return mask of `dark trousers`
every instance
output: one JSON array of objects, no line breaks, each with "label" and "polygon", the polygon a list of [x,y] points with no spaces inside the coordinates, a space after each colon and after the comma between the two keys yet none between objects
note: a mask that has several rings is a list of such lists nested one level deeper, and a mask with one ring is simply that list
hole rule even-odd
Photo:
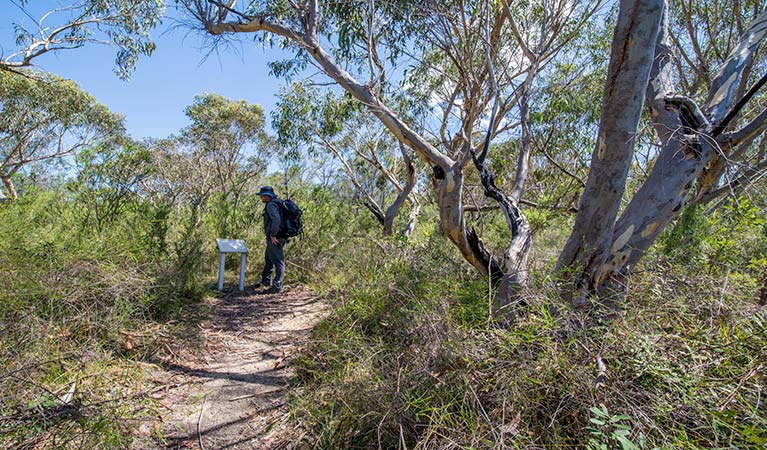
[{"label": "dark trousers", "polygon": [[[284,240],[279,240],[278,245],[272,244],[271,240],[267,240],[265,252],[265,259],[264,268],[262,274],[262,283],[266,285],[270,284],[277,289],[281,291],[285,267],[283,247],[284,247]],[[272,282],[272,270],[274,270],[274,278]]]}]

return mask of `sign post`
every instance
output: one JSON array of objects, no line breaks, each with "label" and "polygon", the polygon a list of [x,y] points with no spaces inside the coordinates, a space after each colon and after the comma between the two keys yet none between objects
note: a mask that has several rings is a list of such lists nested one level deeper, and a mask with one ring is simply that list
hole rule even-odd
[{"label": "sign post", "polygon": [[239,291],[244,291],[245,270],[248,250],[243,240],[225,239],[217,238],[216,240],[220,255],[220,261],[218,283],[218,290],[223,290],[225,258],[227,253],[237,253],[241,254],[240,267]]}]

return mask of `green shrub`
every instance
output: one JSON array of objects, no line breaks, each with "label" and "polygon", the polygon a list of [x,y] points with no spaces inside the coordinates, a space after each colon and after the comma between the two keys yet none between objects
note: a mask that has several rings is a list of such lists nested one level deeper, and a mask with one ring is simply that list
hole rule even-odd
[{"label": "green shrub", "polygon": [[[125,338],[133,332],[154,326],[151,320],[170,308],[193,300],[192,291],[200,298],[199,278],[192,268],[174,264],[180,247],[191,243],[172,242],[173,253],[166,250],[165,231],[158,233],[149,216],[163,222],[159,226],[165,228],[169,210],[146,204],[126,203],[125,208],[100,226],[83,226],[83,210],[89,203],[67,191],[53,190],[28,193],[16,201],[0,207],[0,303],[0,334],[0,379],[0,415],[6,418],[2,441],[10,446],[38,446],[58,448],[70,440],[84,447],[126,447],[130,441],[129,431],[122,423],[142,409],[143,400],[135,400],[133,405],[120,403],[135,390],[142,373],[130,362],[152,354],[154,347],[130,348]],[[59,399],[73,385],[77,386],[73,404],[62,404]],[[173,285],[170,280],[189,279],[186,284]]]}]

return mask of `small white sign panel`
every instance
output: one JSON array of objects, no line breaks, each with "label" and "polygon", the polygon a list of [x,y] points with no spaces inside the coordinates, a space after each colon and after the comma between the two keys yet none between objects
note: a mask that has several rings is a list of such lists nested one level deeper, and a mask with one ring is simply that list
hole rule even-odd
[{"label": "small white sign panel", "polygon": [[228,239],[224,239],[216,238],[218,248],[221,253],[248,253],[248,251],[245,242],[242,240]]}]

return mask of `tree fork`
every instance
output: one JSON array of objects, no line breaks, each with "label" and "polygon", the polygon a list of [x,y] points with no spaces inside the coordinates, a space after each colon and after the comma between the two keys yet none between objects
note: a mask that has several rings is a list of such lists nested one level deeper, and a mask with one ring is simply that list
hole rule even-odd
[{"label": "tree fork", "polygon": [[[686,138],[666,137],[659,132],[663,145],[651,173],[624,210],[615,226],[609,256],[597,281],[597,286],[609,283],[626,275],[639,261],[661,232],[681,213],[688,202],[690,191],[707,166],[718,158],[720,150],[712,134],[716,123],[721,128],[730,112],[739,108],[735,98],[738,83],[759,45],[767,35],[767,12],[755,19],[713,80],[708,103],[701,109],[707,117],[702,129],[694,130],[697,134],[694,142]],[[673,77],[667,75],[672,71],[669,59],[656,57],[646,100],[656,124],[656,130],[677,130],[685,124],[681,108],[678,114],[668,114],[660,102],[674,92]],[[658,48],[662,50],[668,37],[666,21],[658,38]],[[693,151],[688,151],[690,146],[694,146]]]}]

